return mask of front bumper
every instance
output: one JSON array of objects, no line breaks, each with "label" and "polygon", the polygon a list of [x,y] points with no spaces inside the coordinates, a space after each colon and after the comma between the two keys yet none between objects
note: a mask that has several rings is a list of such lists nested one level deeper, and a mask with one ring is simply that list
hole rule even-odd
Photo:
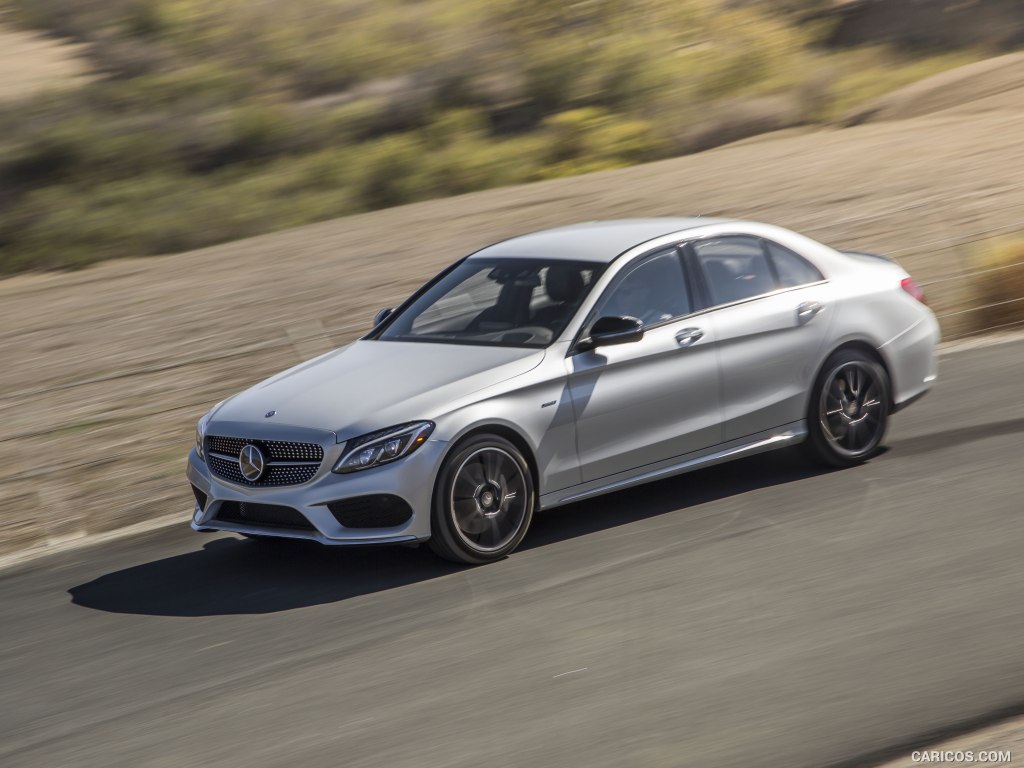
[{"label": "front bumper", "polygon": [[[424,541],[430,537],[430,516],[434,483],[447,443],[437,440],[427,440],[419,449],[404,459],[383,466],[347,474],[336,474],[330,471],[338,457],[333,450],[327,453],[319,470],[312,480],[302,484],[282,487],[253,487],[238,485],[212,474],[206,463],[193,448],[188,456],[187,477],[192,486],[206,496],[205,505],[195,504],[191,526],[195,531],[225,531],[246,534],[313,540],[328,545],[379,544],[406,544]],[[406,522],[394,527],[353,528],[342,525],[329,510],[326,503],[385,493],[399,497],[409,505],[413,513]],[[218,513],[225,502],[277,505],[297,510],[312,525],[312,529],[285,528],[218,519]]]}]

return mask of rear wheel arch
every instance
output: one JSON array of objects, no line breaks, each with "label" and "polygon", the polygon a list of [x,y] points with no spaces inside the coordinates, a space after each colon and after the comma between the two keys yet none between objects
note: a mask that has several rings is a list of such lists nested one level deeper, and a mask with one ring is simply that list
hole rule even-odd
[{"label": "rear wheel arch", "polygon": [[822,358],[811,380],[811,390],[808,391],[808,396],[821,376],[828,361],[841,351],[852,350],[860,352],[871,358],[883,368],[890,382],[890,396],[889,409],[894,408],[895,385],[891,366],[879,349],[864,339],[853,339],[844,342],[831,349]]},{"label": "rear wheel arch", "polygon": [[[819,370],[811,387],[805,412],[807,437],[801,446],[802,451],[813,463],[835,467],[847,467],[864,462],[876,454],[886,431],[893,400],[891,381],[883,355],[866,343],[848,342],[833,349]],[[826,397],[831,399],[833,408],[826,411]],[[876,400],[871,396],[872,390],[877,391]]]}]

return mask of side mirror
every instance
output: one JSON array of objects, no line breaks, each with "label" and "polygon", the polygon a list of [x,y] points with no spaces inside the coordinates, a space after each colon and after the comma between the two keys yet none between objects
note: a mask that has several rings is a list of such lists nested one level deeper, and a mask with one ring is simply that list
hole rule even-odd
[{"label": "side mirror", "polygon": [[636,342],[642,339],[644,335],[644,327],[642,321],[633,317],[605,316],[598,319],[592,326],[589,338],[582,340],[578,346],[580,350],[587,351],[598,347]]},{"label": "side mirror", "polygon": [[385,321],[393,312],[393,308],[383,308],[374,315],[373,326],[375,328]]}]

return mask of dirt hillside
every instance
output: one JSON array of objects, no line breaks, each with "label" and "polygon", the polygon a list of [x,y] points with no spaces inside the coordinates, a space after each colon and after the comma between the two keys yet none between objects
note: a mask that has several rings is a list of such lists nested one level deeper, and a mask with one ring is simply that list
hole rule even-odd
[{"label": "dirt hillside", "polygon": [[18,30],[0,23],[0,100],[12,100],[25,98],[46,90],[73,87],[86,81],[89,75],[88,63],[82,56],[83,46],[49,38],[39,34]]},{"label": "dirt hillside", "polygon": [[1024,88],[1024,52],[1018,52],[973,63],[930,77],[900,89],[858,109],[846,119],[847,124],[886,120],[901,120],[946,111],[977,113],[988,109],[1003,110],[1013,98],[1012,93]]},{"label": "dirt hillside", "polygon": [[[106,263],[78,273],[25,275],[0,282],[0,506],[4,524],[0,552],[175,514],[186,520],[192,501],[182,474],[195,420],[216,401],[274,372],[347,341],[366,330],[375,309],[395,303],[448,262],[477,246],[526,230],[603,217],[699,213],[767,220],[802,230],[833,244],[895,253],[928,286],[934,307],[942,315],[963,300],[956,275],[968,266],[965,248],[948,243],[999,227],[1024,230],[1024,145],[1019,127],[1024,116],[1024,88],[1016,87],[987,98],[984,110],[961,109],[837,130],[771,136],[691,156],[634,168],[493,191],[366,214],[175,256]],[[948,332],[957,330],[956,316],[943,320]]]}]

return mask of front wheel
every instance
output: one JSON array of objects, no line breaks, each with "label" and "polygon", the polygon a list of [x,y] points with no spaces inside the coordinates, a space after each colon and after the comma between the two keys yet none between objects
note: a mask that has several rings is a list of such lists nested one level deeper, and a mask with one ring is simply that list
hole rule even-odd
[{"label": "front wheel", "polygon": [[850,349],[840,351],[831,356],[823,368],[812,391],[807,416],[808,438],[804,445],[807,453],[816,462],[838,467],[852,466],[863,462],[875,454],[879,448],[887,426],[890,400],[890,381],[885,369],[873,358],[857,350]]},{"label": "front wheel", "polygon": [[527,532],[535,507],[535,490],[529,466],[519,450],[510,442],[496,435],[479,435],[468,440],[457,448],[445,461],[436,484],[432,510],[430,546],[435,553],[446,559],[469,564],[482,564],[503,558],[517,547]]}]

